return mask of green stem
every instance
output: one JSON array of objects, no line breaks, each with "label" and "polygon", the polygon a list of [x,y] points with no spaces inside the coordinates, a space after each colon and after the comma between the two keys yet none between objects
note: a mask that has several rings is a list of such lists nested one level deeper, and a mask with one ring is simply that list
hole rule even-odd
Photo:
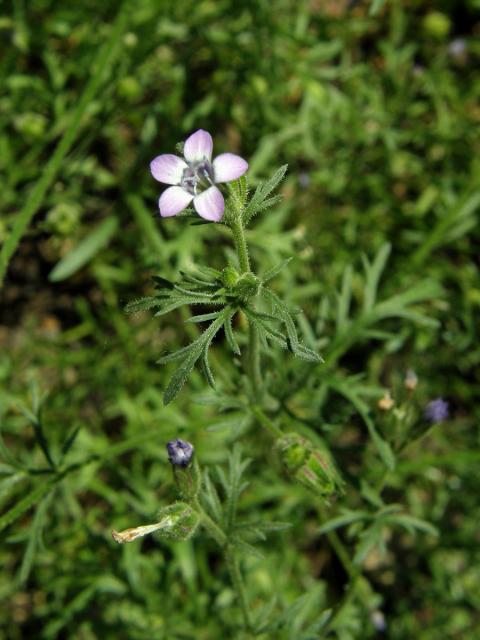
[{"label": "green stem", "polygon": [[[258,332],[255,326],[250,321],[249,326],[249,344],[248,351],[247,370],[256,400],[260,402],[262,395],[263,383],[261,371],[260,346]],[[251,271],[247,244],[243,225],[241,220],[240,211],[230,222],[230,225],[239,262],[240,268],[242,273],[250,273]]]},{"label": "green stem", "polygon": [[241,573],[238,560],[236,556],[234,546],[229,545],[226,550],[226,559],[230,575],[238,598],[244,621],[244,625],[247,632],[250,634],[252,630],[252,624],[248,602],[245,587]]},{"label": "green stem", "polygon": [[192,504],[195,509],[200,516],[201,522],[204,527],[221,548],[224,549],[228,543],[228,539],[226,535],[222,529],[212,520],[204,510],[199,501],[198,498],[192,499]]},{"label": "green stem", "polygon": [[234,242],[238,257],[240,268],[242,273],[246,273],[251,271],[248,250],[243,226],[239,214],[230,223],[230,227],[232,231]]},{"label": "green stem", "polygon": [[257,406],[253,406],[252,411],[255,416],[260,424],[262,426],[270,432],[275,438],[284,436],[282,430],[274,424],[261,408]]},{"label": "green stem", "polygon": [[246,631],[250,634],[252,629],[252,625],[249,607],[244,584],[234,546],[228,542],[228,538],[224,531],[210,518],[201,505],[197,497],[192,500],[192,505],[199,515],[203,526],[220,547],[224,553],[231,580],[238,599],[244,621]]},{"label": "green stem", "polygon": [[262,397],[263,383],[261,372],[260,347],[258,332],[257,328],[250,322],[249,325],[249,345],[248,372],[252,384],[255,400],[260,401]]},{"label": "green stem", "polygon": [[322,631],[323,635],[327,636],[330,630],[341,616],[344,611],[352,601],[355,595],[359,580],[361,576],[361,570],[357,569],[356,573],[350,580],[350,582],[342,598],[334,609],[332,616]]}]

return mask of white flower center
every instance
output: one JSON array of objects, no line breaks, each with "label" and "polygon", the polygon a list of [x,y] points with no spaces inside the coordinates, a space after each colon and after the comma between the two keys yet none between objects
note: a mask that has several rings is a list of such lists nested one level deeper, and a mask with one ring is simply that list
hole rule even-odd
[{"label": "white flower center", "polygon": [[198,162],[189,163],[187,168],[184,169],[180,184],[181,187],[193,195],[196,195],[207,189],[214,184],[213,177],[213,169],[211,164],[208,160],[204,159]]}]

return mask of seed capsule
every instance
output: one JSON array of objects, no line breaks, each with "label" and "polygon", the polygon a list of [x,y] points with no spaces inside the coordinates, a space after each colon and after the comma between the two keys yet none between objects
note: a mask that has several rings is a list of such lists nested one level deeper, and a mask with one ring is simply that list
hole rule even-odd
[{"label": "seed capsule", "polygon": [[281,461],[288,475],[306,487],[315,494],[324,497],[330,497],[342,491],[343,482],[336,467],[333,459],[326,447],[315,445],[307,439],[302,437],[295,433],[290,433],[277,440],[276,447],[280,454]]}]

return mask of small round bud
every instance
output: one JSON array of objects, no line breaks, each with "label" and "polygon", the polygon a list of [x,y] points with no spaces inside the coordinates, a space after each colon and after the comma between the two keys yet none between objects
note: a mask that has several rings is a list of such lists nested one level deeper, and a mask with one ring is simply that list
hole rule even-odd
[{"label": "small round bud", "polygon": [[240,276],[237,270],[233,266],[229,266],[223,269],[222,276],[222,281],[225,287],[229,289],[233,288],[238,282]]},{"label": "small round bud", "polygon": [[260,289],[261,283],[260,279],[256,277],[253,273],[244,273],[239,279],[234,288],[234,292],[236,296],[242,300],[246,301],[251,298],[258,294]]},{"label": "small round bud", "polygon": [[194,453],[194,449],[193,445],[180,439],[169,441],[166,446],[168,454],[168,458],[172,465],[184,468],[188,466],[192,459]]}]

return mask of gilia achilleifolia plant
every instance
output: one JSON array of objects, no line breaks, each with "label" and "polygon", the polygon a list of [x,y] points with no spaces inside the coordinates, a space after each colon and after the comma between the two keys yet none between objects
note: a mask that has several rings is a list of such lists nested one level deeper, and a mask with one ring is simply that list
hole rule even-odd
[{"label": "gilia achilleifolia plant", "polygon": [[[278,203],[281,197],[274,192],[285,175],[287,166],[283,166],[251,192],[247,178],[248,163],[236,154],[224,153],[212,159],[213,142],[209,133],[200,129],[178,147],[182,155],[162,154],[151,162],[152,177],[168,186],[159,198],[161,217],[181,216],[195,224],[221,224],[230,230],[237,258],[220,269],[201,264],[172,282],[159,275],[154,277],[155,295],[132,301],[126,308],[130,312],[152,309],[158,317],[185,306],[193,313],[186,321],[204,328],[191,343],[161,357],[159,364],[176,363],[176,368],[164,392],[165,405],[176,399],[195,366],[200,365],[209,386],[215,389],[215,378],[209,362],[209,348],[221,329],[233,357],[241,356],[243,373],[234,380],[234,391],[221,390],[207,403],[240,416],[243,427],[256,423],[265,428],[274,440],[269,457],[283,474],[308,494],[324,523],[318,534],[325,534],[348,575],[349,587],[334,609],[326,609],[306,626],[298,622],[305,602],[301,600],[280,612],[274,603],[253,613],[249,602],[240,565],[241,553],[258,554],[255,543],[265,540],[267,534],[290,526],[282,522],[251,521],[240,516],[237,502],[249,483],[244,479],[251,460],[242,457],[240,445],[236,443],[229,457],[227,470],[220,466],[211,473],[202,470],[191,443],[177,438],[166,445],[180,501],[161,508],[155,522],[112,533],[117,542],[126,543],[153,532],[162,539],[187,540],[202,529],[215,541],[224,556],[243,619],[243,632],[249,637],[266,634],[270,637],[323,638],[342,625],[342,614],[358,591],[368,611],[378,606],[378,599],[361,575],[361,564],[372,547],[384,548],[384,527],[399,526],[411,531],[435,532],[429,524],[404,513],[400,505],[387,505],[380,496],[398,454],[412,441],[447,416],[447,408],[441,399],[431,402],[422,416],[410,410],[411,396],[418,382],[415,373],[409,372],[404,385],[409,395],[397,409],[389,391],[377,404],[392,437],[388,440],[374,422],[364,398],[373,391],[362,382],[362,376],[338,377],[330,373],[339,358],[355,343],[367,339],[387,339],[388,334],[374,328],[377,323],[394,318],[424,320],[423,316],[410,307],[439,291],[427,281],[384,300],[377,300],[378,284],[391,247],[383,246],[372,263],[364,259],[365,283],[363,303],[352,318],[352,269],[346,269],[333,317],[334,325],[325,364],[318,352],[302,342],[296,322],[296,314],[272,288],[272,280],[290,262],[289,258],[259,276],[250,260],[245,231],[255,216]],[[310,393],[310,409],[319,412],[322,400],[332,391],[351,404],[365,423],[369,438],[386,468],[374,487],[362,483],[361,493],[369,504],[365,509],[345,510],[329,520],[324,509],[333,498],[344,493],[344,482],[330,449],[312,427],[316,423],[308,417],[308,408],[300,418],[286,401],[295,393],[301,394],[307,388]],[[278,367],[280,349],[299,360],[307,361],[302,368],[292,367],[284,380],[281,365],[274,389],[266,370],[274,361]],[[346,550],[336,530],[350,525],[357,540],[351,550]],[[316,327],[324,327],[331,314],[327,300]],[[316,387],[319,377],[311,376],[317,363],[327,372]],[[317,332],[302,316],[303,327],[312,336]],[[243,433],[241,426],[234,435],[237,440]]]}]

